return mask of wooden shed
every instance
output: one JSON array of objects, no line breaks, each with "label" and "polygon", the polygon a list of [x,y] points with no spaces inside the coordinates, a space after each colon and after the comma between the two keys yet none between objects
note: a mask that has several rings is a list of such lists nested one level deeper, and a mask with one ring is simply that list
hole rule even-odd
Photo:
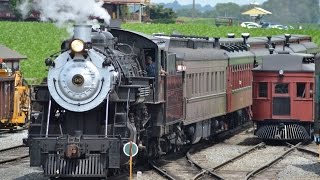
[{"label": "wooden shed", "polygon": [[104,0],[104,4],[103,7],[106,8],[112,19],[120,19],[126,21],[130,21],[141,22],[145,19],[147,15],[144,10],[145,6],[149,4],[151,0]]},{"label": "wooden shed", "polygon": [[0,45],[0,59],[5,63],[7,67],[14,71],[19,70],[20,70],[20,65],[19,65],[21,60],[23,60],[27,58],[26,56],[22,55],[15,51],[10,49],[7,47],[3,45]]}]

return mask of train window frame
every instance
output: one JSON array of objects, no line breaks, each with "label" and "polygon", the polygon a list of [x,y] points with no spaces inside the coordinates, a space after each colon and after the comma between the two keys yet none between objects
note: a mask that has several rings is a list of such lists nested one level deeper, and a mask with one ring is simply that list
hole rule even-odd
[{"label": "train window frame", "polygon": [[314,84],[315,83],[311,82],[309,84],[309,98],[312,99],[313,99],[314,93],[315,93],[314,90]]},{"label": "train window frame", "polygon": [[[286,95],[290,93],[289,86],[291,85],[288,83],[274,83],[274,87],[273,90],[274,94],[282,95]],[[278,88],[276,87],[281,85],[286,85],[286,87],[278,87]],[[280,90],[282,91],[279,91]],[[285,90],[287,91],[284,91]]]},{"label": "train window frame", "polygon": [[[269,95],[268,90],[268,82],[259,82],[258,85],[258,94],[257,94],[259,98],[268,98],[268,93]],[[263,89],[261,89],[262,87],[262,83],[263,84],[267,86],[263,87]]]},{"label": "train window frame", "polygon": [[308,94],[307,89],[307,83],[305,82],[296,82],[296,98],[301,99],[307,99],[307,92]]}]

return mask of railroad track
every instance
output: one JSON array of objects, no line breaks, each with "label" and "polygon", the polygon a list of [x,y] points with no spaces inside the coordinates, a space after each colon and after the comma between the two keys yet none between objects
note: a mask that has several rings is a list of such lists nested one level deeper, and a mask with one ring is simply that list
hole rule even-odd
[{"label": "railroad track", "polygon": [[176,158],[172,155],[168,156],[163,159],[151,162],[150,163],[151,167],[155,170],[162,176],[167,179],[171,180],[190,179],[191,179],[199,173],[198,169],[192,166],[190,166],[190,164],[185,155],[187,153],[183,152],[179,152],[178,154],[174,154],[180,158]]},{"label": "railroad track", "polygon": [[0,134],[14,133],[19,132],[25,130],[26,130],[26,128],[22,128],[20,129],[2,129],[0,130]]},{"label": "railroad track", "polygon": [[5,163],[17,161],[25,158],[29,157],[28,149],[29,148],[23,145],[17,145],[19,146],[15,146],[3,149],[0,149],[0,164],[5,164]]},{"label": "railroad track", "polygon": [[219,133],[214,137],[215,141],[209,143],[207,142],[203,142],[189,149],[185,156],[175,160],[163,163],[158,161],[150,161],[149,163],[151,167],[155,170],[161,175],[167,179],[173,180],[178,179],[197,179],[202,178],[206,176],[209,176],[214,179],[224,179],[212,171],[202,166],[192,159],[191,154],[195,152],[213,145],[226,139],[240,132],[245,130],[251,126],[252,126],[252,122],[248,122],[236,128],[229,131]]},{"label": "railroad track", "polygon": [[270,167],[274,164],[278,162],[284,158],[290,153],[294,151],[299,145],[300,147],[301,142],[297,144],[290,147],[289,149],[284,152],[278,157],[269,162],[264,165],[263,165],[255,170],[250,172],[245,178],[247,180],[251,179],[253,177],[264,170]]},{"label": "railroad track", "polygon": [[[234,157],[223,162],[213,167],[214,168],[206,167],[198,163],[194,160],[192,160],[193,164],[203,170],[197,175],[192,179],[199,179],[203,178],[207,175],[209,175],[214,179],[222,180],[223,179],[247,179],[245,180],[251,179],[257,175],[267,170],[272,168],[274,164],[276,164],[283,159],[289,154],[293,152],[296,149],[304,153],[309,154],[313,156],[319,156],[319,154],[313,151],[300,147],[301,143],[295,144],[297,145],[287,144],[291,147],[284,151],[279,149],[285,148],[282,146],[270,146],[266,147],[265,143],[260,143],[256,145]],[[251,166],[245,163],[242,164],[241,160],[245,161],[250,162],[250,154],[253,156],[257,156],[262,157],[259,159],[264,159],[263,162],[259,162]],[[261,148],[269,148],[271,149],[265,150]],[[189,153],[189,159],[192,159],[192,157]],[[265,155],[269,152],[269,157]],[[239,165],[235,165],[236,162]],[[242,160],[246,158],[246,160]]]}]

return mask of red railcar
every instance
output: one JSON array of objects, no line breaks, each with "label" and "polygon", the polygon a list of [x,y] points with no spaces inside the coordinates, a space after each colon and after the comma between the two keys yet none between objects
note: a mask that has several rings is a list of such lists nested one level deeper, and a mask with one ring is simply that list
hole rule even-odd
[{"label": "red railcar", "polygon": [[265,139],[281,139],[285,140],[308,139],[310,138],[313,121],[313,101],[314,79],[314,55],[306,54],[276,54],[263,57],[261,65],[253,69],[253,103],[252,107],[253,111],[253,120],[257,127],[255,134],[259,137]]}]

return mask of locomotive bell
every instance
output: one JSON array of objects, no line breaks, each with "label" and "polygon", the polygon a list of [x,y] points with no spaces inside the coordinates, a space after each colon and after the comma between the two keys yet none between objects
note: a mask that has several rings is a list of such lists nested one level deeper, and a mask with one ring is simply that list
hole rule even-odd
[{"label": "locomotive bell", "polygon": [[85,42],[86,43],[91,43],[91,36],[92,26],[90,25],[75,25],[74,28],[74,36],[73,38],[75,39],[79,39]]}]

